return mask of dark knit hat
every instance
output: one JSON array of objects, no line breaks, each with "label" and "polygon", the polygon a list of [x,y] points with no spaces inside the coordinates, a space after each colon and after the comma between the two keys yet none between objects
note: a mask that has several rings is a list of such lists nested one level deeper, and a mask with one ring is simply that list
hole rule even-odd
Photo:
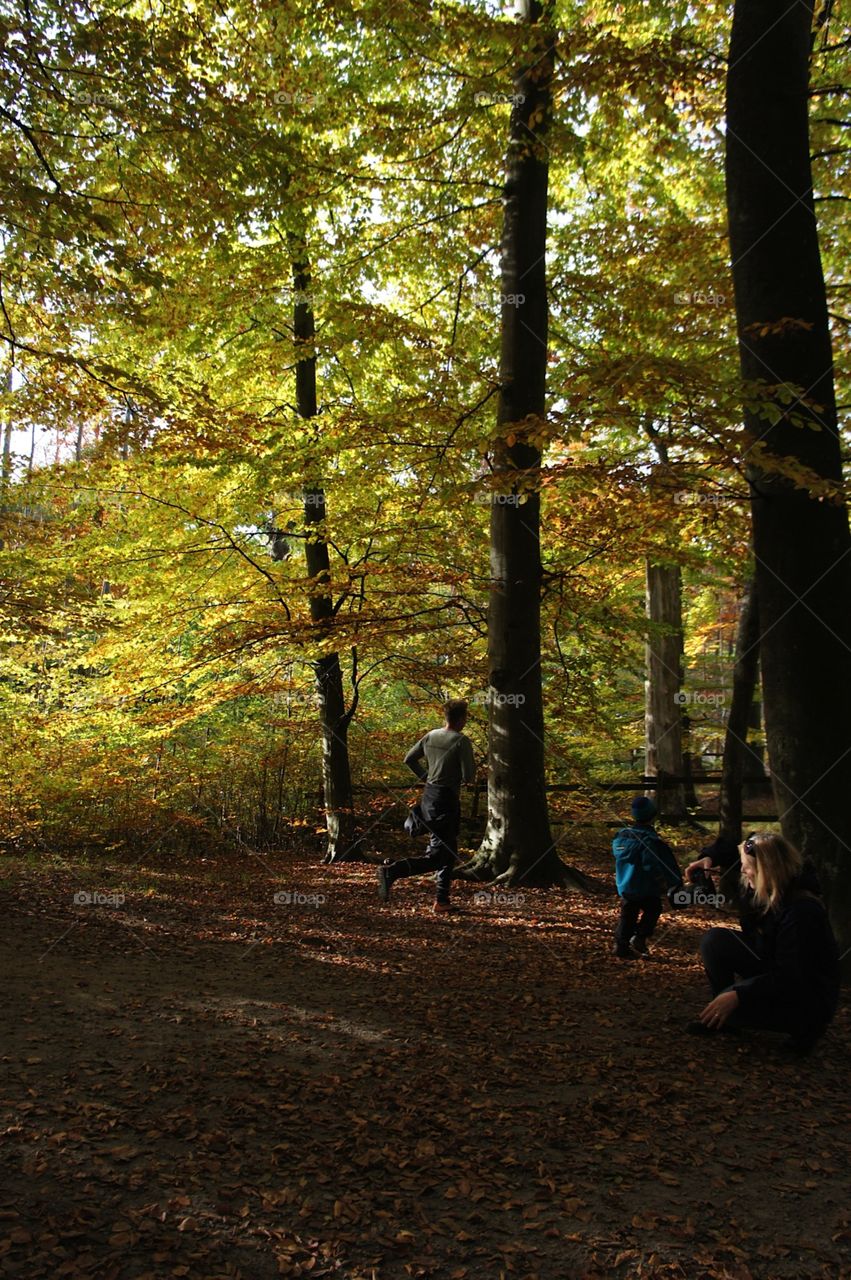
[{"label": "dark knit hat", "polygon": [[654,801],[651,797],[643,795],[638,795],[631,801],[631,810],[634,821],[641,823],[649,823],[656,815],[657,811],[657,807]]}]

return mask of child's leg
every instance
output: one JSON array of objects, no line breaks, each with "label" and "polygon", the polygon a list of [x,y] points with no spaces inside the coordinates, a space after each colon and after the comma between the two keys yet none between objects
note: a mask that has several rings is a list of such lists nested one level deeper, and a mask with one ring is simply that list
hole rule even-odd
[{"label": "child's leg", "polygon": [[646,939],[652,936],[658,922],[662,908],[662,902],[660,897],[648,897],[641,900],[641,917],[637,924],[634,932],[640,937]]},{"label": "child's leg", "polygon": [[628,947],[630,939],[635,931],[641,904],[637,901],[622,898],[620,917],[615,933],[615,940],[619,945]]}]

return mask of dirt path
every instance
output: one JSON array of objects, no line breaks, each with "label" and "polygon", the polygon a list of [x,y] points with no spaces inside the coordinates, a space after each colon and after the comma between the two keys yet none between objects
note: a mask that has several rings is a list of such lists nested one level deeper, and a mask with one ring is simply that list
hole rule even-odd
[{"label": "dirt path", "polygon": [[[371,868],[327,868],[291,861],[206,868],[203,878],[156,866],[83,875],[70,869],[7,875],[2,902],[6,1004],[2,1049],[2,1190],[0,1194],[0,1275],[19,1277],[192,1277],[338,1276],[346,1279],[567,1280],[582,1277],[851,1277],[851,1176],[847,1167],[849,1024],[845,1011],[811,1060],[786,1061],[774,1036],[725,1037],[707,1045],[682,1034],[682,1023],[704,1000],[695,947],[706,917],[681,915],[661,930],[653,960],[624,965],[609,954],[614,902],[527,890],[520,901],[474,903],[472,888],[458,889],[465,913],[445,919],[430,916],[427,886],[407,881],[387,909],[376,902]],[[75,904],[74,893],[120,890],[122,905]],[[275,904],[274,891],[289,891],[295,901]]]}]

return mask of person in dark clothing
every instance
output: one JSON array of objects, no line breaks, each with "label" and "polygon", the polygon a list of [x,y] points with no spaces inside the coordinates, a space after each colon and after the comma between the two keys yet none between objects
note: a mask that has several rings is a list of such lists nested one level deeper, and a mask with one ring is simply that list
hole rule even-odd
[{"label": "person in dark clothing", "polygon": [[656,814],[656,805],[650,797],[641,795],[634,798],[631,805],[633,824],[618,831],[613,840],[617,889],[621,897],[621,911],[615,933],[614,954],[621,959],[633,959],[636,955],[648,955],[647,939],[653,934],[662,909],[662,894],[667,888],[682,885],[682,877],[672,850],[653,828],[652,821]]},{"label": "person in dark clothing", "polygon": [[450,911],[450,882],[457,858],[457,847],[460,824],[460,790],[462,782],[473,782],[475,775],[475,764],[471,742],[462,732],[467,720],[467,702],[455,699],[444,706],[445,726],[424,735],[406,754],[405,763],[425,783],[421,803],[424,822],[431,836],[424,857],[402,859],[377,869],[378,891],[382,901],[388,901],[392,884],[399,878],[433,872],[436,880],[436,897],[433,909],[438,913]]},{"label": "person in dark clothing", "polygon": [[789,1048],[803,1054],[809,1052],[832,1020],[838,1003],[840,976],[838,948],[819,891],[819,883],[812,864],[803,860],[799,852],[779,835],[765,832],[750,835],[740,846],[740,865],[744,892],[740,906],[740,929],[712,928],[704,935],[700,950],[713,998],[688,1028],[693,1034],[710,1035],[746,1027],[790,1033]]},{"label": "person in dark clothing", "polygon": [[[727,901],[735,904],[738,910],[740,929],[748,935],[758,932],[758,927],[764,913],[755,903],[753,889],[742,875],[742,866],[740,854],[741,845],[731,838],[719,835],[712,843],[702,849],[703,856],[686,867],[683,874],[687,881],[692,881],[696,869],[703,869],[706,873],[719,875],[719,886],[723,891]],[[821,898],[822,892],[816,869],[811,859],[803,859],[800,874],[800,887]],[[755,838],[756,833],[750,833],[745,840]]]},{"label": "person in dark clothing", "polygon": [[719,834],[712,842],[701,850],[701,857],[687,866],[684,871],[684,879],[691,883],[696,877],[696,873],[703,871],[707,874],[715,873],[718,877],[718,887],[728,901],[736,901],[739,892],[738,883],[740,875],[740,859],[738,842],[732,838]]}]

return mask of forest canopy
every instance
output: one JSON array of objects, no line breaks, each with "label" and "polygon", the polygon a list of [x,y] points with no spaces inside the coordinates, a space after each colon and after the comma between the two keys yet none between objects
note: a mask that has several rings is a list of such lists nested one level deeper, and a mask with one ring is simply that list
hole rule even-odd
[{"label": "forest canopy", "polygon": [[[622,802],[592,785],[656,771],[647,722],[648,647],[675,631],[681,657],[673,688],[680,774],[720,769],[743,603],[754,571],[751,519],[754,465],[808,501],[844,510],[841,477],[769,444],[766,427],[814,433],[808,388],[781,376],[742,377],[723,168],[730,15],[725,4],[561,3],[533,10],[477,3],[311,4],[13,4],[1,5],[2,54],[0,237],[3,455],[0,721],[10,773],[2,804],[2,838],[7,848],[125,848],[143,839],[187,849],[281,843],[299,827],[322,832],[323,758],[342,738],[349,774],[332,808],[364,819],[386,807],[386,785],[404,781],[401,759],[450,695],[471,701],[470,731],[484,772],[488,724],[501,697],[488,654],[491,522],[500,507],[540,509],[540,676],[547,785],[583,784],[563,812],[611,819]],[[812,15],[809,142],[840,412],[847,400],[848,34],[827,6]],[[505,420],[505,333],[529,312],[523,284],[505,292],[506,154],[519,120],[547,171],[545,409]],[[648,572],[657,565],[677,575],[681,618],[648,616]],[[758,702],[750,720],[751,768],[763,768],[765,742]],[[774,335],[811,323],[783,310],[763,319]],[[544,105],[522,120],[531,84]]]}]

